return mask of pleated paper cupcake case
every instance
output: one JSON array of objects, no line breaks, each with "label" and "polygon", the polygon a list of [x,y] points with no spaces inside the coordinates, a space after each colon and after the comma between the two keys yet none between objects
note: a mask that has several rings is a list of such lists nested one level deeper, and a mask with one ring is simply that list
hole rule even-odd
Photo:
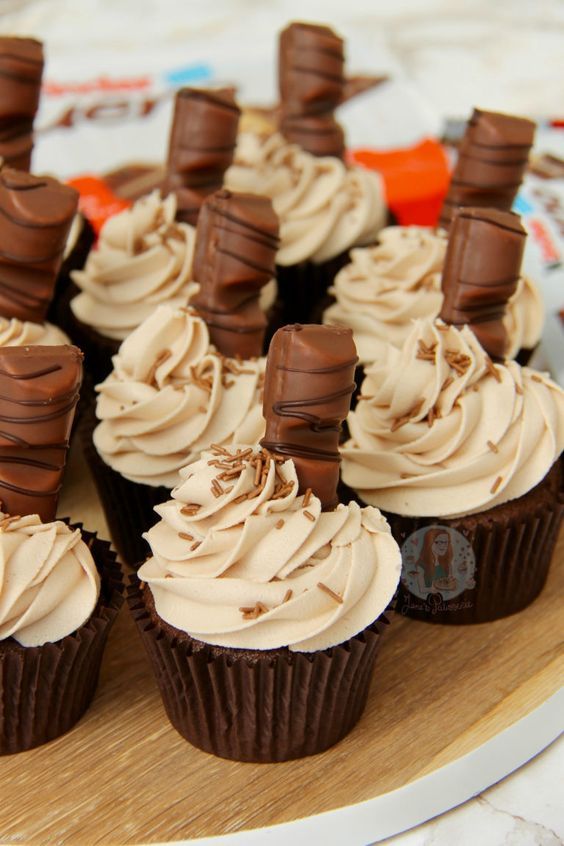
[{"label": "pleated paper cupcake case", "polygon": [[[496,516],[477,515],[450,520],[427,518],[407,518],[391,514],[385,514],[400,547],[413,532],[430,525],[451,527],[462,534],[470,544],[476,560],[475,587],[465,591],[454,599],[440,602],[436,599],[421,610],[401,581],[398,593],[397,612],[416,619],[445,624],[468,624],[492,621],[521,611],[535,600],[545,585],[564,513],[564,495],[553,484],[559,472],[558,463],[540,485],[554,488],[553,496],[544,498],[536,504],[531,504],[531,513],[523,515],[523,508],[515,518],[508,516],[496,523]],[[526,497],[534,494],[535,488]]]},{"label": "pleated paper cupcake case", "polygon": [[220,757],[243,761],[266,762],[281,761],[318,753],[335,744],[353,728],[364,710],[375,660],[388,619],[384,614],[373,624],[344,644],[320,652],[309,654],[278,650],[260,653],[211,647],[182,634],[177,638],[172,627],[159,623],[147,608],[142,588],[134,577],[126,595],[129,606],[150,659],[166,712],[172,724],[181,735],[196,747]]},{"label": "pleated paper cupcake case", "polygon": [[12,639],[0,644],[0,754],[4,755],[27,750],[47,742],[69,731],[87,710],[96,690],[101,662],[108,635],[123,601],[123,578],[114,553],[107,542],[97,539],[95,534],[83,531],[83,538],[91,549],[102,579],[101,594],[93,614],[77,631],[56,642],[34,647],[23,647]]}]

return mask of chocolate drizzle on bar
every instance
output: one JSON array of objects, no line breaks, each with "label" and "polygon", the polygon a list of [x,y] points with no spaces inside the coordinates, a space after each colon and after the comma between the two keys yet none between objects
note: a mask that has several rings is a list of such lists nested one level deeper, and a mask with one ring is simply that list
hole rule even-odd
[{"label": "chocolate drizzle on bar", "polygon": [[508,339],[503,319],[507,302],[516,290],[520,272],[526,236],[518,216],[510,212],[478,208],[457,209],[453,217],[442,276],[443,304],[440,316],[446,323],[457,325],[468,324],[475,333],[483,348],[495,359],[503,360],[508,346]]},{"label": "chocolate drizzle on bar", "polygon": [[183,87],[176,95],[174,115],[170,136],[166,178],[164,188],[166,193],[174,192],[177,197],[177,220],[196,225],[200,208],[204,199],[222,187],[224,174],[233,160],[240,114],[232,89],[203,90]]},{"label": "chocolate drizzle on bar", "polygon": [[334,118],[334,111],[343,98],[345,87],[343,41],[329,27],[300,23],[292,23],[281,33],[279,45],[280,131],[288,141],[299,145],[308,152],[317,156],[331,156],[344,158],[344,137],[343,130]]},{"label": "chocolate drizzle on bar", "polygon": [[30,38],[0,37],[0,156],[6,164],[25,171],[29,170],[33,145],[33,125],[39,102],[44,63],[43,48],[41,42]]},{"label": "chocolate drizzle on bar", "polygon": [[355,367],[358,360],[351,330],[343,327],[295,324],[276,331],[270,346],[265,379],[263,413],[266,420],[266,433],[260,444],[274,454],[293,458],[299,481],[299,493],[305,493],[309,487],[321,501],[324,511],[336,507],[340,457],[338,446],[341,424],[349,412],[351,397],[355,387],[353,379]]},{"label": "chocolate drizzle on bar", "polygon": [[38,177],[9,168],[3,168],[0,172],[0,316],[39,323],[43,321],[52,298],[56,279],[62,262],[68,234],[78,203],[78,191],[49,177]]},{"label": "chocolate drizzle on bar", "polygon": [[38,514],[45,523],[54,519],[68,449],[70,433],[82,379],[82,352],[75,347],[67,346],[0,347],[0,498],[3,512],[12,515]]},{"label": "chocolate drizzle on bar", "polygon": [[467,127],[459,149],[459,157],[453,173],[448,193],[441,212],[440,223],[445,228],[449,227],[455,208],[460,207],[490,207],[505,211],[510,211],[528,163],[529,152],[533,143],[536,124],[532,121],[520,117],[475,109]]},{"label": "chocolate drizzle on bar", "polygon": [[198,222],[193,269],[193,279],[200,284],[200,291],[192,303],[207,323],[212,342],[222,354],[232,357],[239,356],[246,359],[261,355],[267,321],[259,302],[260,289],[275,276],[275,257],[279,246],[277,217],[268,198],[250,194],[236,194],[222,189],[203,202]]}]

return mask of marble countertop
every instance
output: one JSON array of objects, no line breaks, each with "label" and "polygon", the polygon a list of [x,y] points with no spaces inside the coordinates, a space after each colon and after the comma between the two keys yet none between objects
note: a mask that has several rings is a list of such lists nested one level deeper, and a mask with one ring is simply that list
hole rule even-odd
[{"label": "marble countertop", "polygon": [[558,846],[564,842],[564,808],[563,795],[564,773],[564,738],[561,737],[531,761],[500,782],[459,807],[401,835],[378,842],[383,846],[489,846]]},{"label": "marble countertop", "polygon": [[[34,35],[45,40],[48,52],[47,79],[83,79],[102,74],[134,75],[142,65],[158,76],[164,60],[198,69],[213,67],[212,79],[236,78],[242,100],[272,102],[274,98],[274,63],[276,31],[289,20],[297,18],[331,23],[346,37],[351,71],[389,74],[402,85],[414,104],[408,115],[394,113],[394,88],[390,88],[376,132],[382,145],[406,142],[416,120],[418,134],[439,129],[448,117],[466,117],[474,105],[524,114],[537,118],[564,117],[564,75],[562,71],[562,46],[564,42],[564,4],[558,0],[499,0],[495,4],[487,0],[353,0],[347,4],[333,0],[215,0],[211,3],[176,0],[29,0],[2,0],[0,32]],[[458,808],[408,832],[382,842],[400,846],[554,846],[564,842],[564,812],[561,793],[564,780],[564,739],[560,739],[518,771]],[[37,149],[41,165],[65,176],[83,165],[54,139],[52,145],[41,140]],[[146,149],[135,149],[152,157],[162,141],[162,127],[146,133]],[[99,165],[120,164],[120,145],[108,143]],[[264,55],[264,73],[255,74],[253,62]],[[250,58],[247,34],[253,33],[253,54]],[[355,126],[351,114],[351,131],[365,131]],[[85,144],[93,147],[85,128]],[[161,125],[169,118],[163,110]]]}]

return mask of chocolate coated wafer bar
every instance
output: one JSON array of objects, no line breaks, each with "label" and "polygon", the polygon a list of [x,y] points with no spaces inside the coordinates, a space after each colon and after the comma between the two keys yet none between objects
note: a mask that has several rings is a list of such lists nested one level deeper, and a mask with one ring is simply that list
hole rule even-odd
[{"label": "chocolate coated wafer bar", "polygon": [[302,23],[292,23],[280,35],[279,52],[280,130],[286,138],[316,156],[334,156],[342,158],[344,154],[344,135],[341,127],[335,120],[333,113],[343,97],[345,86],[343,40],[328,27]]},{"label": "chocolate coated wafer bar", "polygon": [[259,304],[260,289],[275,276],[275,258],[279,243],[278,234],[278,219],[268,198],[250,194],[237,194],[224,189],[215,193],[203,203],[197,227],[193,277],[200,285],[200,291],[192,303],[206,321],[212,342],[226,356],[248,358],[261,355],[267,319]]},{"label": "chocolate coated wafer bar", "polygon": [[493,358],[502,359],[505,355],[509,341],[503,321],[507,302],[516,290],[520,273],[526,237],[526,233],[517,215],[493,209],[465,208],[456,211],[452,221],[442,277],[443,304],[440,316],[445,322],[456,325],[469,324],[484,348]]},{"label": "chocolate coated wafer bar", "polygon": [[52,298],[55,282],[63,259],[68,233],[78,205],[78,191],[50,177],[40,177],[5,167],[0,172],[0,315],[7,318],[16,318],[38,323],[43,321]]},{"label": "chocolate coated wafer bar", "polygon": [[82,379],[82,353],[78,348],[71,346],[0,347],[0,497],[3,512],[13,515],[38,514],[45,523],[54,519],[68,449],[70,433]]},{"label": "chocolate coated wafer bar", "polygon": [[0,157],[8,165],[25,171],[29,170],[33,145],[33,123],[38,108],[44,63],[43,48],[41,42],[30,38],[0,37]]},{"label": "chocolate coated wafer bar", "polygon": [[527,166],[529,153],[534,139],[535,123],[525,118],[475,109],[467,127],[459,149],[459,157],[452,176],[450,187],[441,212],[440,224],[448,229],[455,209],[459,207],[491,207],[507,211],[511,209]]},{"label": "chocolate coated wafer bar", "polygon": [[358,359],[351,330],[345,327],[295,324],[284,327],[275,333],[269,349],[264,390],[263,414],[266,420],[266,432],[261,444],[273,453],[292,458],[295,464],[302,493],[310,488],[321,501],[325,511],[337,506],[337,491],[340,457],[338,447],[341,424],[349,412],[351,397],[355,387],[353,376]]},{"label": "chocolate coated wafer bar", "polygon": [[231,89],[208,90],[189,88],[182,88],[176,94],[174,117],[170,135],[165,193],[175,192],[177,197],[177,219],[195,225],[203,200],[222,187],[224,174],[232,162],[235,148],[240,112]]}]

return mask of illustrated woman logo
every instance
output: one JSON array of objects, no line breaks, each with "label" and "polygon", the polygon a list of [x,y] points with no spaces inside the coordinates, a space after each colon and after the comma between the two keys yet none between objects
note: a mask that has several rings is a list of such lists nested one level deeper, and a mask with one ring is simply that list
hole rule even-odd
[{"label": "illustrated woman logo", "polygon": [[440,589],[441,585],[452,578],[452,565],[454,554],[450,534],[441,527],[429,529],[425,534],[419,558],[416,562],[416,567],[422,592],[427,592],[434,589]]},{"label": "illustrated woman logo", "polygon": [[466,590],[472,590],[476,584],[474,577],[476,567],[475,558],[469,539],[453,528],[439,525],[420,528],[407,538],[402,546],[402,583],[409,592],[418,598],[430,602],[434,596],[450,601]]}]

